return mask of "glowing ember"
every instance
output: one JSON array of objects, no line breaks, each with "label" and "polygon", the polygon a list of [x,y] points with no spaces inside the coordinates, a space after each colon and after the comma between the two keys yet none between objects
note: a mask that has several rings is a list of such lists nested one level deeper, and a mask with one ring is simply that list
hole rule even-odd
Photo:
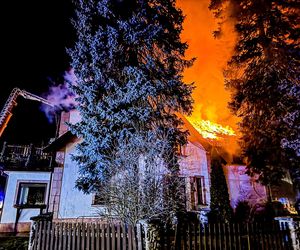
[{"label": "glowing ember", "polygon": [[212,122],[208,120],[194,120],[190,118],[188,118],[188,119],[194,127],[204,138],[216,140],[220,140],[228,136],[234,136],[236,135],[234,131],[231,127],[227,126],[225,127],[219,124]]}]

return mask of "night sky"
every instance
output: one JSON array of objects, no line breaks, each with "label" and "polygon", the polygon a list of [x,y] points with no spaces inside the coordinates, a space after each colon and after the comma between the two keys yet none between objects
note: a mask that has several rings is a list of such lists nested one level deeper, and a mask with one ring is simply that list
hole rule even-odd
[{"label": "night sky", "polygon": [[[66,48],[72,46],[74,34],[70,20],[72,13],[72,7],[71,0],[32,0],[30,1],[1,1],[0,7],[1,15],[0,27],[1,33],[1,54],[0,58],[1,62],[0,107],[2,108],[11,91],[15,87],[19,87],[37,95],[41,95],[47,92],[48,88],[52,81],[59,83],[65,70],[69,69],[69,59],[66,53]],[[40,110],[40,103],[29,100],[25,100],[21,97],[18,98],[18,106],[14,109],[12,118],[2,136],[0,140],[0,151],[4,140],[10,143],[28,144],[32,142],[37,144],[42,143],[47,143],[49,139],[55,135],[55,124],[49,124],[45,115]]]}]

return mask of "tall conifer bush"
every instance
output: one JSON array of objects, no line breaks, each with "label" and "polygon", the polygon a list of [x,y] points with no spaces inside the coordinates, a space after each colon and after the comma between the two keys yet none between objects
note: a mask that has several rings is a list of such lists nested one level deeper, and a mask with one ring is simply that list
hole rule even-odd
[{"label": "tall conifer bush", "polygon": [[211,165],[210,176],[211,180],[210,195],[211,193],[210,209],[211,209],[208,215],[209,222],[227,222],[231,221],[233,212],[232,208],[230,204],[230,201],[227,184],[223,169],[223,165],[225,162],[217,152],[213,148],[211,155]]},{"label": "tall conifer bush", "polygon": [[[141,160],[146,164],[149,157],[151,163],[155,157],[161,158],[170,174],[177,174],[179,169],[177,149],[186,142],[187,133],[181,130],[182,121],[176,116],[176,112],[190,114],[192,109],[192,102],[191,93],[193,88],[192,84],[185,84],[182,79],[182,73],[185,68],[191,66],[193,61],[184,59],[187,44],[180,41],[180,35],[184,18],[182,12],[175,5],[175,0],[79,0],[76,6],[76,17],[74,21],[74,26],[77,32],[77,40],[75,46],[69,51],[74,69],[78,79],[77,84],[72,87],[77,94],[78,108],[82,118],[80,122],[75,125],[71,126],[72,131],[84,140],[77,146],[77,153],[74,157],[80,167],[80,176],[77,182],[77,187],[87,193],[98,192],[103,185],[107,185],[112,176],[119,174],[117,169],[124,169],[124,163],[123,156],[131,154],[125,151],[133,146],[142,158],[131,159],[131,167],[138,168]],[[149,148],[149,141],[154,146]],[[147,143],[147,147],[143,144],[143,140]]]}]

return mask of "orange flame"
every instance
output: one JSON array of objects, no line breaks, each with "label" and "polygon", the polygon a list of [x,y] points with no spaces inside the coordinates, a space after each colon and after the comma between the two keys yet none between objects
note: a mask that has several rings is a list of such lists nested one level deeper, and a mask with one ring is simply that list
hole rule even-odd
[{"label": "orange flame", "polygon": [[199,132],[206,138],[215,139],[226,134],[230,135],[230,144],[225,147],[233,153],[239,148],[237,144],[237,136],[232,136],[234,131],[238,131],[237,126],[238,118],[232,115],[227,107],[230,100],[230,93],[225,90],[223,72],[233,52],[236,37],[232,20],[224,20],[223,27],[223,35],[218,39],[213,38],[213,33],[217,28],[217,22],[208,8],[210,0],[178,0],[178,5],[182,10],[186,17],[183,25],[182,40],[188,42],[189,48],[186,53],[187,58],[196,57],[196,61],[193,66],[184,72],[184,81],[188,83],[194,82],[196,87],[193,94],[194,104],[194,112],[188,119]]},{"label": "orange flame", "polygon": [[234,136],[236,135],[234,130],[231,127],[227,126],[225,127],[219,124],[212,122],[208,120],[194,120],[191,118],[187,118],[189,121],[193,126],[204,138],[217,140],[221,140],[225,137],[230,136]]}]

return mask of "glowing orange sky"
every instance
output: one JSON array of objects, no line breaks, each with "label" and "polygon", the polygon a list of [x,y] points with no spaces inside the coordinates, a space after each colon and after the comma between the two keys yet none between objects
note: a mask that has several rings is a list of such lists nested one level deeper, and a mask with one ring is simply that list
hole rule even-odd
[{"label": "glowing orange sky", "polygon": [[214,39],[212,33],[217,27],[216,21],[208,8],[210,0],[179,0],[178,4],[186,16],[184,24],[184,30],[181,38],[189,44],[189,48],[186,54],[187,58],[196,57],[197,59],[193,66],[185,71],[184,78],[184,82],[195,82],[196,88],[194,91],[193,96],[195,102],[194,109],[193,118],[200,119],[207,119],[221,124],[225,126],[229,125],[235,129],[236,118],[231,115],[227,107],[227,104],[230,98],[230,93],[224,89],[224,83],[223,70],[232,52],[235,41],[235,36],[233,30],[233,26],[228,22],[223,26],[224,34],[220,39]]}]

